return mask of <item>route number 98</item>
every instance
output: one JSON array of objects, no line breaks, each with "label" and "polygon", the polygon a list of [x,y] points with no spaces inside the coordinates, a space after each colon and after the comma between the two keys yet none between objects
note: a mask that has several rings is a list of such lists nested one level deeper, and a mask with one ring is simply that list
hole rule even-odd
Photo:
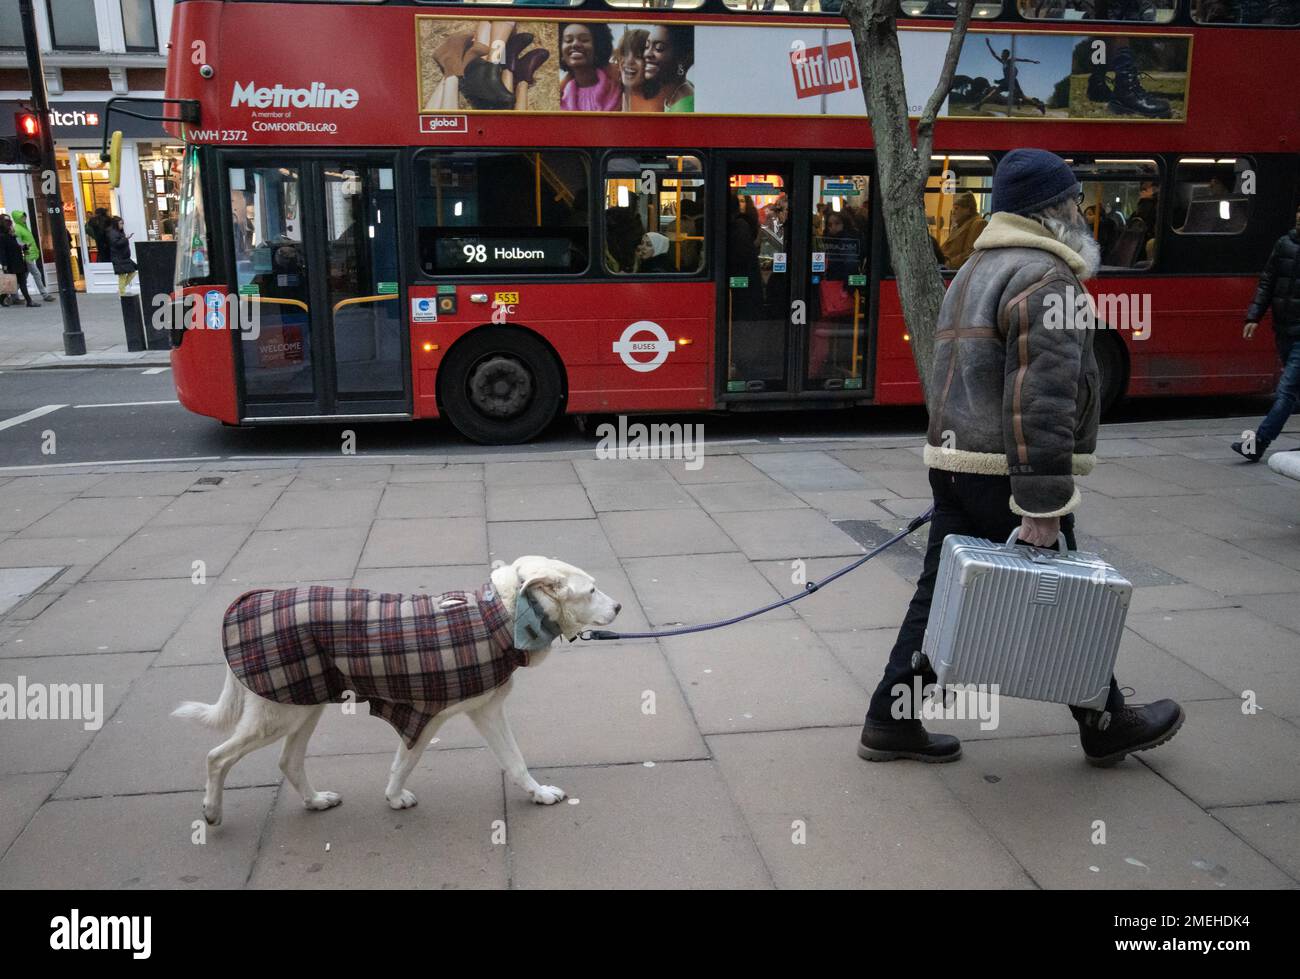
[{"label": "route number 98", "polygon": [[469,244],[462,246],[462,251],[467,261],[481,263],[486,261],[486,246],[482,244],[475,245]]}]

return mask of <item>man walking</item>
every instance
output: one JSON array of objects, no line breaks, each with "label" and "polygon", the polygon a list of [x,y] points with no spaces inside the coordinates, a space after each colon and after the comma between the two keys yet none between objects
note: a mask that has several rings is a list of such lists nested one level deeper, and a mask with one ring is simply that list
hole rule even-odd
[{"label": "man walking", "polygon": [[[1073,478],[1093,468],[1099,413],[1099,386],[1091,329],[1052,329],[1050,311],[1075,310],[1074,298],[1086,295],[1081,280],[1094,276],[1100,264],[1100,252],[1079,209],[1081,189],[1069,166],[1053,153],[1017,148],[1001,160],[993,178],[991,220],[948,290],[937,323],[925,458],[935,505],[923,571],[881,680],[872,697],[857,753],[872,762],[906,758],[930,762],[956,761],[962,751],[958,738],[927,733],[921,723],[921,706],[912,693],[914,676],[927,685],[936,680],[933,670],[915,671],[911,657],[921,649],[944,538],[953,533],[1003,541],[1018,527],[1020,541],[1039,546],[1054,546],[1059,532],[1075,548],[1073,512],[1081,500]],[[1102,711],[1072,707],[1086,760],[1101,767],[1116,764],[1128,753],[1157,746],[1172,737],[1184,720],[1182,707],[1170,700],[1128,707],[1113,677],[1106,707]]]},{"label": "man walking", "polygon": [[1276,391],[1273,406],[1256,430],[1252,439],[1232,443],[1232,449],[1253,463],[1259,461],[1272,441],[1276,439],[1300,401],[1300,207],[1295,214],[1295,226],[1276,242],[1262,272],[1254,299],[1247,311],[1243,337],[1251,339],[1265,313],[1271,309],[1275,344],[1283,366],[1283,372]]},{"label": "man walking", "polygon": [[14,210],[11,215],[15,234],[19,242],[23,246],[27,269],[45,301],[52,302],[55,298],[47,286],[41,262],[41,253],[34,236],[27,224],[25,212],[20,210]]}]

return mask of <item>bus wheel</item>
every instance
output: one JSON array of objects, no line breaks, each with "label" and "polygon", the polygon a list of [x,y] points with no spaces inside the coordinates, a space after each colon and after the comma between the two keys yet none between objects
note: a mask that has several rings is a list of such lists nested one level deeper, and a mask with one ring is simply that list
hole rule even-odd
[{"label": "bus wheel", "polygon": [[472,334],[455,346],[439,370],[439,396],[445,416],[465,437],[483,444],[515,444],[532,440],[552,422],[560,408],[562,397],[562,379],[554,357],[546,345],[532,335],[514,330],[486,329]]},{"label": "bus wheel", "polygon": [[1121,342],[1107,334],[1103,333],[1098,335],[1094,347],[1094,355],[1098,365],[1100,385],[1100,414],[1104,417],[1121,399],[1124,393],[1126,378],[1126,366],[1124,353],[1121,347]]}]

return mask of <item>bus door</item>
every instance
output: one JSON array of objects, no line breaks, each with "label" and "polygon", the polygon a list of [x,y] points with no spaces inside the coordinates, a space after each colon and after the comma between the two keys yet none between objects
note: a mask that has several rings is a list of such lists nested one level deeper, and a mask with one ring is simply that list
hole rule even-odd
[{"label": "bus door", "polygon": [[329,416],[406,416],[411,412],[405,318],[401,314],[397,216],[394,157],[385,155],[326,158],[296,156],[274,162],[228,156],[224,174],[229,195],[232,271],[242,307],[254,314],[240,332],[242,416],[245,420]]},{"label": "bus door", "polygon": [[870,175],[865,159],[827,164],[818,161],[745,157],[728,161],[721,350],[726,400],[780,393],[859,391],[864,389],[869,315],[868,263]]}]

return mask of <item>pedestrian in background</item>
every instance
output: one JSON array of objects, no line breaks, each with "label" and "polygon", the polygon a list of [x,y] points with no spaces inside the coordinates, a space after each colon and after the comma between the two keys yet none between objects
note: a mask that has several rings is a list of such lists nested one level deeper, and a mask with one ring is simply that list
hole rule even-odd
[{"label": "pedestrian in background", "polygon": [[34,236],[27,224],[25,212],[20,210],[14,210],[11,215],[15,234],[23,248],[27,267],[45,302],[52,302],[55,298],[49,290],[47,286],[41,264],[41,253]]},{"label": "pedestrian in background", "polygon": [[[1099,413],[1099,380],[1091,329],[1052,329],[1047,314],[1053,308],[1074,308],[1073,297],[1086,294],[1082,281],[1096,275],[1102,255],[1079,208],[1082,189],[1066,161],[1044,150],[1016,149],[999,162],[992,184],[992,217],[946,293],[938,319],[929,406],[930,424],[924,454],[935,504],[923,570],[881,680],[872,697],[858,748],[859,756],[876,762],[904,758],[930,762],[954,761],[962,752],[957,737],[927,733],[920,721],[922,706],[912,691],[937,680],[932,668],[912,666],[912,656],[921,650],[945,536],[959,534],[1004,541],[1015,531],[1022,542],[1051,547],[1063,533],[1068,548],[1075,549],[1073,511],[1082,501],[1073,476],[1086,474],[1094,466]],[[1146,705],[1127,705],[1113,676],[1104,711],[1072,707],[1086,760],[1099,767],[1115,764],[1129,753],[1157,746],[1172,737],[1184,720],[1183,708],[1169,699]]]},{"label": "pedestrian in background", "polygon": [[109,220],[106,238],[109,256],[118,279],[118,291],[120,296],[125,295],[129,285],[137,270],[137,264],[131,259],[130,235],[126,234],[123,219],[119,216],[112,216]]},{"label": "pedestrian in background", "polygon": [[27,262],[22,245],[14,233],[14,225],[9,215],[0,215],[0,262],[7,272],[15,276],[20,291],[29,307],[39,305],[32,301],[28,291],[27,280],[28,275]]},{"label": "pedestrian in background", "polygon": [[1276,439],[1300,401],[1300,208],[1297,208],[1294,227],[1278,239],[1265,265],[1253,300],[1247,312],[1242,336],[1251,339],[1266,312],[1272,311],[1274,340],[1283,368],[1272,407],[1255,431],[1253,445],[1240,441],[1232,443],[1232,449],[1253,463],[1259,461],[1272,441]]}]

